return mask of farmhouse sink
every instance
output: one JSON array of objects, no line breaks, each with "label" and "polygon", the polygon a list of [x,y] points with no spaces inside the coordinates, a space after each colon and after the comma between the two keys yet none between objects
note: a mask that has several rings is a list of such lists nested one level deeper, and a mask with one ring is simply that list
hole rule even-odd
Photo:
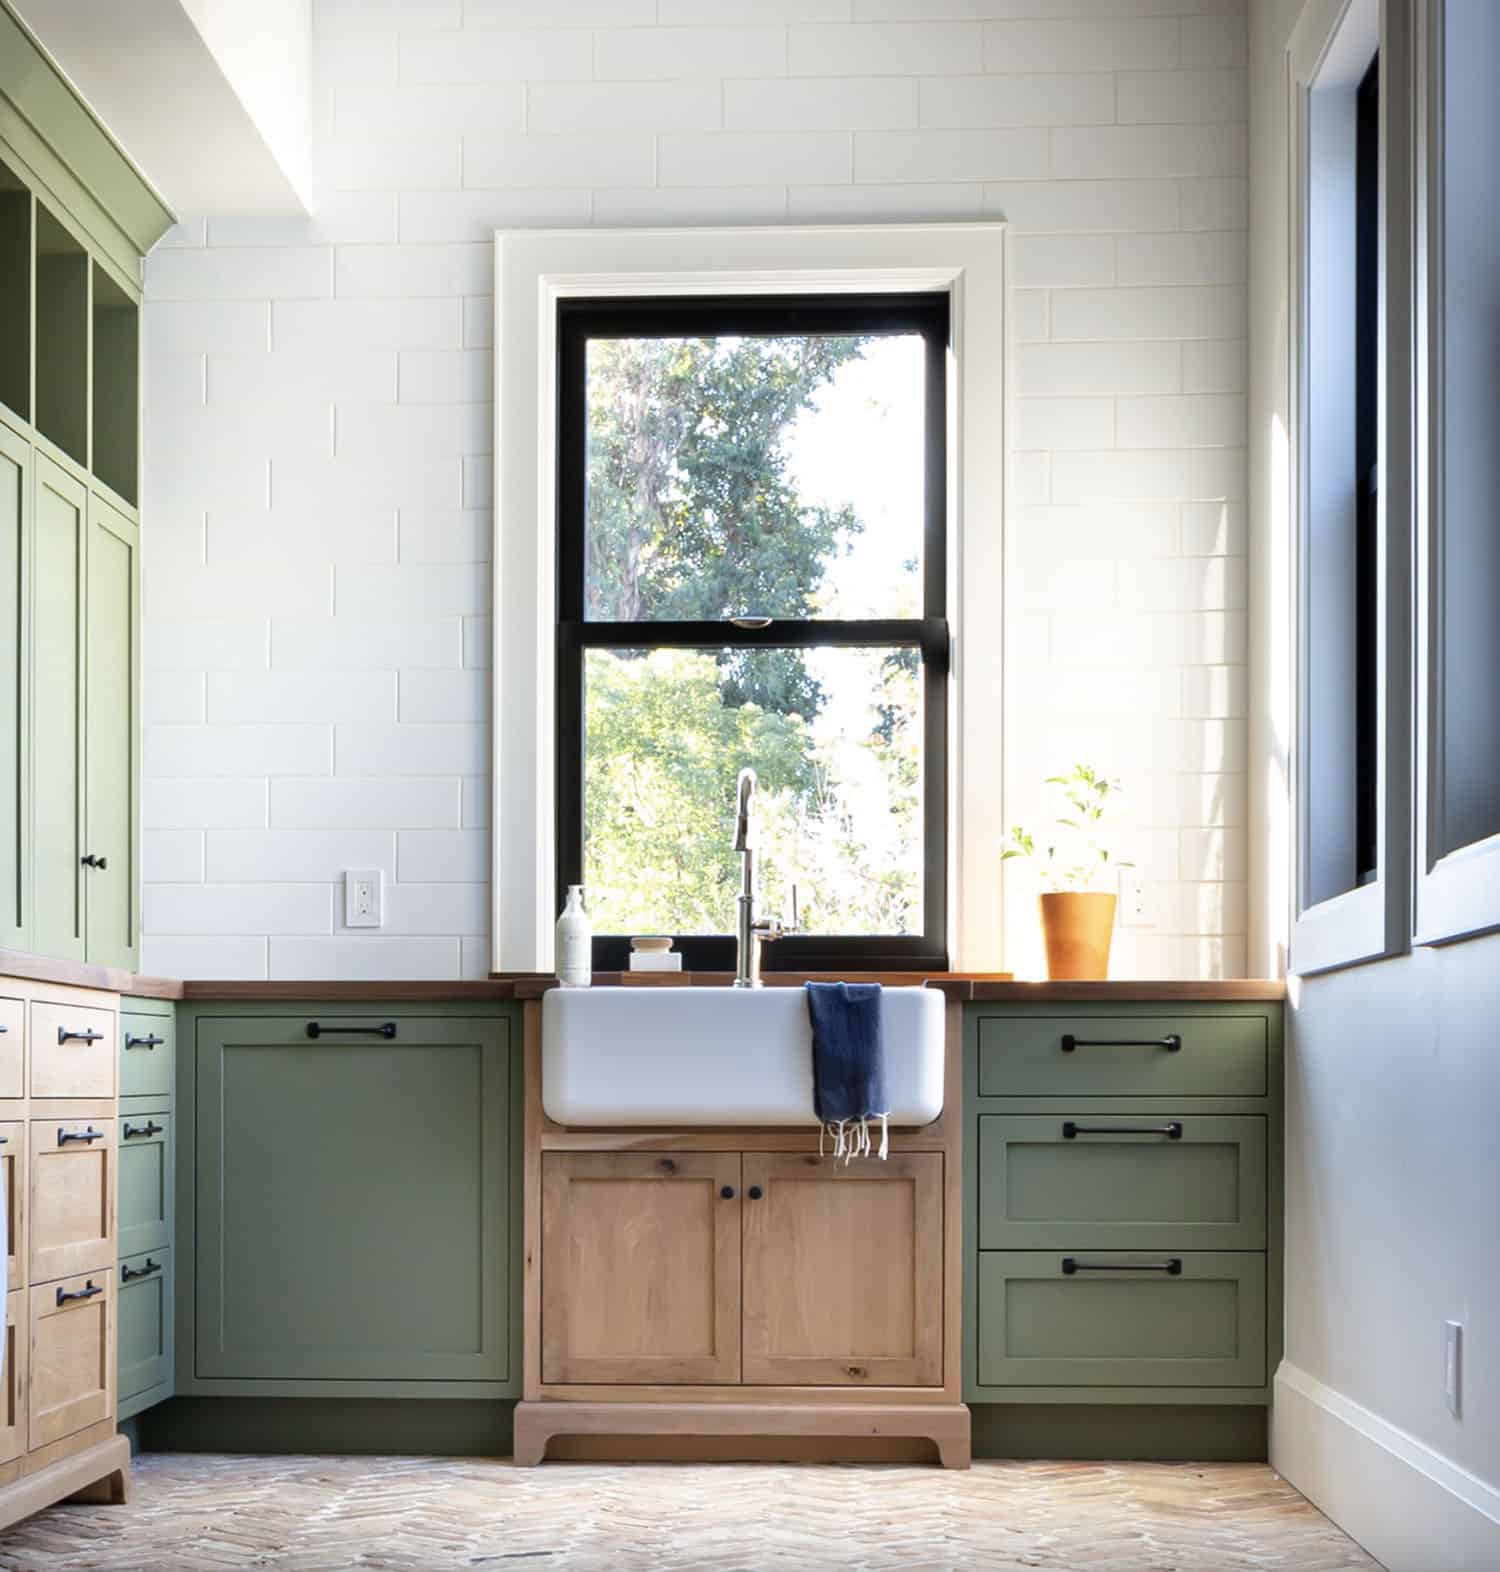
[{"label": "farmhouse sink", "polygon": [[[800,987],[776,986],[763,989],[629,987],[551,990],[544,996],[542,1020],[542,1103],[550,1119],[571,1126],[817,1126],[813,1097],[811,1032],[804,992]],[[885,988],[882,1003],[887,1088],[892,1125],[920,1126],[942,1113],[944,1089],[944,997],[938,989]]]}]

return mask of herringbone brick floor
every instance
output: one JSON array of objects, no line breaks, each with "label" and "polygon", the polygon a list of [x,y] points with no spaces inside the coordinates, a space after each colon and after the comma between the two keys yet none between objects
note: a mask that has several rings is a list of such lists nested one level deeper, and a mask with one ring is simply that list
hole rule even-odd
[{"label": "herringbone brick floor", "polygon": [[244,1567],[306,1572],[353,1568],[416,1572],[508,1567],[576,1572],[1002,1572],[1371,1572],[1377,1564],[1264,1465],[978,1463],[968,1474],[901,1466],[555,1464],[528,1471],[487,1460],[146,1454],[135,1464],[132,1501],[125,1507],[58,1506],[0,1535],[0,1567],[9,1572],[93,1569],[127,1572],[227,1572]]}]

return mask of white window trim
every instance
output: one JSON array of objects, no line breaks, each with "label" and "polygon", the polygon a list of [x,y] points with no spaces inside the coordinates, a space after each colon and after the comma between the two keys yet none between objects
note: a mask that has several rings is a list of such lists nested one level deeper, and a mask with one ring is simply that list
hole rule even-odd
[{"label": "white window trim", "polygon": [[[1410,519],[1412,494],[1411,413],[1411,319],[1410,172],[1405,137],[1388,135],[1392,107],[1409,100],[1412,61],[1405,0],[1308,0],[1288,46],[1289,178],[1289,397],[1295,542],[1293,623],[1295,642],[1292,916],[1289,971],[1305,975],[1402,953],[1410,944]],[[1306,329],[1309,296],[1310,95],[1325,71],[1348,71],[1342,52],[1354,55],[1377,39],[1381,53],[1381,154],[1386,181],[1380,240],[1386,267],[1379,309],[1385,371],[1379,397],[1381,479],[1379,505],[1377,669],[1381,677],[1377,709],[1377,879],[1322,902],[1307,903],[1310,823],[1309,717],[1313,674],[1310,540],[1309,359]]]},{"label": "white window trim", "polygon": [[557,302],[575,295],[948,291],[951,302],[948,605],[954,639],[949,754],[949,951],[955,969],[995,968],[1002,958],[998,849],[1003,829],[1001,729],[997,701],[1002,691],[1006,327],[1003,223],[921,225],[496,232],[495,266],[495,479],[494,518],[492,968],[504,972],[550,971],[553,965],[555,817],[555,378]]},{"label": "white window trim", "polygon": [[[1415,45],[1418,59],[1416,186],[1416,352],[1417,408],[1426,412],[1417,429],[1416,621],[1417,625],[1416,748],[1416,871],[1413,919],[1413,940],[1421,945],[1450,942],[1500,927],[1500,834],[1443,854],[1442,793],[1444,658],[1443,599],[1439,569],[1444,551],[1443,469],[1439,434],[1443,431],[1442,330],[1443,311],[1442,226],[1442,98],[1436,88],[1442,74],[1443,0],[1415,0]],[[1476,671],[1468,675],[1476,682],[1493,683],[1493,672]]]}]

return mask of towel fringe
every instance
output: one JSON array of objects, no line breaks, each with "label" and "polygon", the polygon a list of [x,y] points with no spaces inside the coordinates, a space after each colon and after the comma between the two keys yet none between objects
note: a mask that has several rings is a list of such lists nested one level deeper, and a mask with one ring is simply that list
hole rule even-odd
[{"label": "towel fringe", "polygon": [[[856,1158],[878,1157],[882,1162],[889,1157],[889,1111],[858,1119],[821,1121],[819,1127],[819,1158],[826,1156],[826,1142],[832,1141],[832,1160],[847,1166]],[[871,1129],[872,1120],[878,1120],[880,1125],[880,1138],[877,1152]]]}]

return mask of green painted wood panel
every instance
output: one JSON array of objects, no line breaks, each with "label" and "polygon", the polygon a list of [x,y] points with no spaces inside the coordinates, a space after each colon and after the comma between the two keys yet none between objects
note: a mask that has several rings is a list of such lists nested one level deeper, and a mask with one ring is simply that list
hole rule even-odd
[{"label": "green painted wood panel", "polygon": [[138,645],[138,555],[136,527],[100,497],[90,497],[87,571],[86,771],[84,849],[107,864],[85,869],[86,959],[92,963],[132,969],[136,964],[137,937]]},{"label": "green painted wood panel", "polygon": [[90,263],[88,253],[51,211],[38,202],[35,221],[35,423],[39,431],[82,466],[88,464],[90,291]]},{"label": "green painted wood panel", "polygon": [[[362,1028],[357,1034],[308,1038],[306,1016],[198,1016],[193,1054],[194,1377],[363,1383],[470,1381],[504,1383],[510,1375],[513,1220],[511,1202],[511,1040],[507,1019],[382,1014],[362,1017],[318,1015],[321,1025]],[[375,1030],[387,1019],[397,1023],[396,1039],[384,1041]]]},{"label": "green painted wood panel", "polygon": [[[981,1252],[978,1267],[978,1381],[981,1386],[1048,1386],[1260,1387],[1266,1379],[1264,1255],[1257,1253],[1079,1251]],[[1181,1260],[1180,1276],[1139,1269],[1168,1258]],[[1134,1264],[1135,1270],[1088,1271],[1099,1265]],[[1064,1263],[1071,1258],[1080,1269],[1068,1276]]]},{"label": "green painted wood panel", "polygon": [[29,798],[27,776],[29,707],[28,703],[29,575],[31,486],[31,448],[5,425],[0,425],[0,944],[14,948],[26,948],[29,898],[27,813]]},{"label": "green painted wood panel", "polygon": [[176,1026],[173,1014],[150,1014],[122,1008],[120,1020],[120,1058],[119,1089],[121,1098],[170,1098],[175,1086]]},{"label": "green painted wood panel", "polygon": [[122,1259],[117,1287],[117,1417],[126,1419],[172,1395],[174,1277],[172,1252],[168,1249],[155,1249]]},{"label": "green painted wood panel", "polygon": [[[1110,1096],[1121,1097],[1264,1096],[1267,1090],[1267,1034],[1264,1016],[1214,1014],[1106,1015],[1075,1012],[1050,1015],[982,1014],[978,1020],[979,1069],[978,1089],[981,1096]],[[1156,1043],[1174,1033],[1182,1039],[1179,1051],[1171,1052]],[[1065,1036],[1111,1045],[1063,1048]]]},{"label": "green painted wood panel", "polygon": [[92,277],[93,345],[91,390],[93,430],[93,475],[132,506],[138,501],[137,471],[139,415],[139,309],[134,301],[96,261]]},{"label": "green painted wood panel", "polygon": [[23,421],[30,419],[31,342],[32,196],[27,186],[4,162],[0,160],[0,402]]},{"label": "green painted wood panel", "polygon": [[175,1177],[173,1167],[172,1114],[164,1113],[122,1115],[119,1124],[118,1175],[118,1233],[120,1254],[132,1254],[149,1249],[164,1250],[171,1242]]},{"label": "green painted wood panel", "polygon": [[34,475],[35,521],[33,553],[34,576],[32,744],[34,889],[32,942],[39,953],[82,959],[84,944],[80,856],[83,742],[82,724],[81,595],[85,540],[85,489],[48,458],[37,454]]},{"label": "green painted wood panel", "polygon": [[[1228,1250],[1263,1249],[1266,1241],[1266,1119],[1262,1116],[1226,1117],[1186,1114],[1153,1105],[1151,1111],[1127,1116],[985,1114],[979,1120],[979,1244],[982,1249],[1090,1248]],[[1180,1134],[1095,1133],[1119,1128],[1176,1129]]]}]

